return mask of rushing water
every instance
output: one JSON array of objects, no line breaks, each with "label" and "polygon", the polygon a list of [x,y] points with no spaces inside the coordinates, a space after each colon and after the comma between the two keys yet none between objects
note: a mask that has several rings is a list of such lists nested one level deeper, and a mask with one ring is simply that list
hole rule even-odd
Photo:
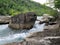
[{"label": "rushing water", "polygon": [[[32,29],[28,30],[13,30],[8,27],[8,24],[4,25],[0,25],[0,45],[8,43],[17,42],[23,41],[24,39],[25,38],[31,34],[32,33],[36,32],[43,31],[44,27],[45,24],[39,24],[39,21],[36,21]],[[41,19],[43,17],[37,17],[37,19]]]}]

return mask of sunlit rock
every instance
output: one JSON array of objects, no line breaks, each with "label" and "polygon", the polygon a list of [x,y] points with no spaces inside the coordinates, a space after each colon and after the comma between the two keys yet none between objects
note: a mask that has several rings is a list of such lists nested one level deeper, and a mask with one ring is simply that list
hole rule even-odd
[{"label": "sunlit rock", "polygon": [[40,24],[47,23],[48,23],[54,19],[54,17],[49,15],[50,14],[43,14],[43,16],[41,17],[44,17],[40,20]]},{"label": "sunlit rock", "polygon": [[11,16],[0,16],[0,24],[8,24],[10,20]]}]

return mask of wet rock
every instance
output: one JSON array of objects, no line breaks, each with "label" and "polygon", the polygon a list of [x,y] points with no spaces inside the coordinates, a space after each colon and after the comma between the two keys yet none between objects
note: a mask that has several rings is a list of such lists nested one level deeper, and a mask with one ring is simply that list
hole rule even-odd
[{"label": "wet rock", "polygon": [[9,27],[15,29],[31,29],[33,26],[37,17],[35,13],[31,12],[30,12],[23,14],[19,14],[15,16],[11,17],[10,24],[9,22]]},{"label": "wet rock", "polygon": [[0,24],[8,24],[10,20],[11,16],[0,16]]}]

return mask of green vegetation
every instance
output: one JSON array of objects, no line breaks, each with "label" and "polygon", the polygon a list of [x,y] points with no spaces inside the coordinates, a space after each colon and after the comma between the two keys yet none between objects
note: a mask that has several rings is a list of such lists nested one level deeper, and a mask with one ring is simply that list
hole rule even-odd
[{"label": "green vegetation", "polygon": [[59,9],[60,9],[60,0],[55,0],[55,7]]},{"label": "green vegetation", "polygon": [[52,15],[56,15],[57,13],[57,11],[52,9],[52,8],[47,7],[44,5],[39,4],[39,3],[28,0],[0,0],[0,15],[13,15],[11,16],[21,13],[30,12],[34,12],[38,15],[41,15],[45,13]]},{"label": "green vegetation", "polygon": [[[60,10],[60,0],[55,0],[55,8]],[[57,17],[59,17],[60,15],[60,11],[58,11],[58,13]]]}]

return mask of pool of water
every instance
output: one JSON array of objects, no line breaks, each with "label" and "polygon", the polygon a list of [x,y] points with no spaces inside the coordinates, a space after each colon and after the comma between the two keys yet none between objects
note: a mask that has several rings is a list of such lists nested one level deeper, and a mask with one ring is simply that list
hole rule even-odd
[{"label": "pool of water", "polygon": [[[13,30],[8,27],[8,24],[2,25],[0,25],[0,45],[8,43],[17,42],[23,41],[24,39],[30,35],[31,35],[31,33],[42,31],[43,31],[44,27],[45,24],[39,24],[39,21],[36,21],[32,29],[28,30]],[[37,17],[37,19],[41,19],[41,17]]]}]

